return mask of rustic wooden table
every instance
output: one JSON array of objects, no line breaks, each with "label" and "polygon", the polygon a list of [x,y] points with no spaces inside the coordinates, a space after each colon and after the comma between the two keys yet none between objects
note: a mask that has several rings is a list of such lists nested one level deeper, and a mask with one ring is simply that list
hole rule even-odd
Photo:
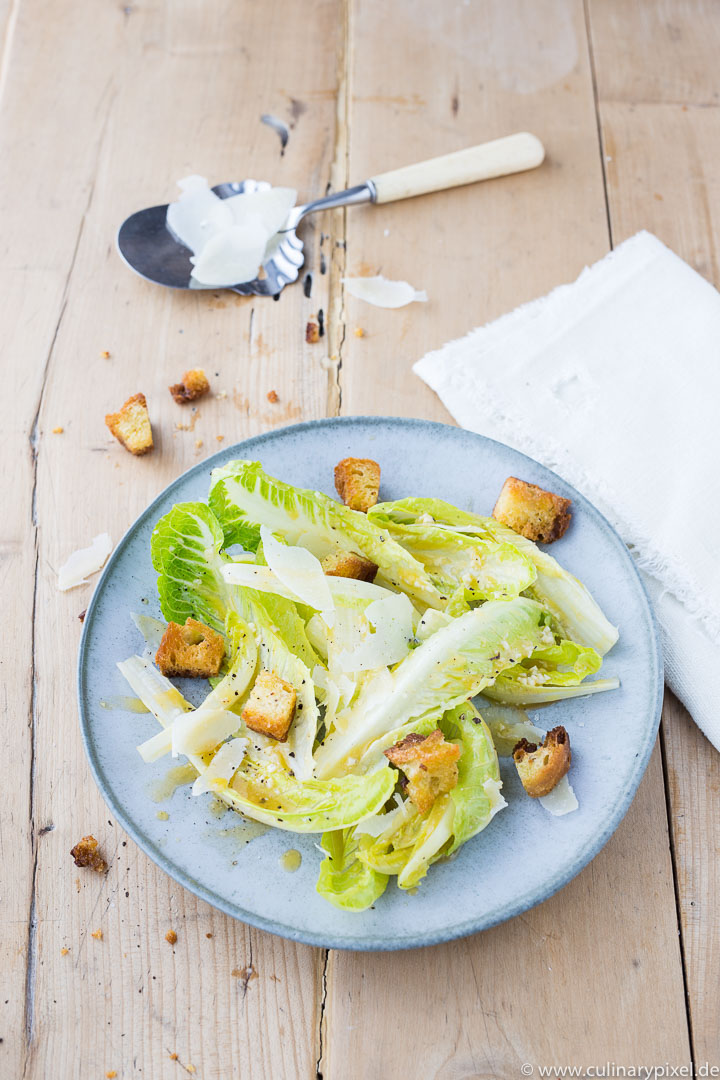
[{"label": "rustic wooden table", "polygon": [[[0,526],[5,615],[0,955],[0,1074],[4,1078],[266,1078],[519,1077],[523,1063],[539,1066],[720,1065],[718,872],[720,759],[672,698],[666,703],[662,734],[633,806],[605,850],[559,895],[511,922],[454,945],[387,955],[331,952],[289,943],[224,917],[158,872],[109,816],[90,776],[77,727],[75,656],[91,585],[61,595],[55,573],[70,551],[107,529],[115,541],[164,484],[220,445],[293,421],[337,414],[384,413],[448,419],[440,404],[409,368],[422,353],[569,279],[635,230],[649,227],[704,275],[719,284],[720,108],[720,8],[707,0],[453,0],[295,0],[111,0],[1,0],[0,161],[2,204],[3,457],[11,511]],[[172,294],[132,276],[113,250],[116,227],[129,211],[172,196],[176,179],[194,171],[216,179],[251,176],[297,187],[303,199],[392,167],[522,129],[537,132],[547,147],[547,162],[535,172],[392,206],[339,211],[304,226],[312,296],[294,286],[276,303],[224,294]],[[369,271],[407,278],[429,292],[430,302],[397,312],[367,307],[343,294],[342,273]],[[102,418],[138,389],[146,393],[156,434],[155,453],[135,460],[110,438]],[[166,386],[193,364],[207,368],[216,392],[191,417],[170,399]],[[68,850],[87,831],[99,837],[112,865],[106,877],[74,869]],[[328,333],[317,345],[305,344],[305,323],[322,308]],[[284,118],[291,128],[287,149],[259,118],[266,111]],[[173,948],[164,939],[169,925],[179,934]]]}]

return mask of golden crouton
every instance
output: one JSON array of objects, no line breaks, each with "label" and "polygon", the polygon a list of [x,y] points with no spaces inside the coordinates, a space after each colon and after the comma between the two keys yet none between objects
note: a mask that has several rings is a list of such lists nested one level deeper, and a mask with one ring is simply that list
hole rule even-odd
[{"label": "golden crouton", "polygon": [[104,873],[107,869],[107,863],[98,849],[98,841],[91,835],[83,837],[71,850],[70,853],[74,860],[76,866],[81,867],[89,867],[99,873]]},{"label": "golden crouton", "polygon": [[368,582],[372,582],[377,574],[378,566],[370,560],[361,555],[346,551],[338,551],[329,554],[323,558],[321,565],[324,572],[327,576],[350,578]]},{"label": "golden crouton", "polygon": [[539,487],[510,476],[504,484],[493,511],[493,517],[513,530],[531,540],[544,543],[550,543],[562,537],[567,529],[571,516],[570,511],[571,501]]},{"label": "golden crouton", "polygon": [[541,797],[549,794],[570,768],[571,756],[569,735],[564,727],[559,726],[548,731],[540,747],[523,739],[518,742],[513,751],[513,756],[517,770],[526,793],[533,798]]},{"label": "golden crouton", "polygon": [[439,728],[425,737],[417,733],[412,733],[384,752],[391,763],[401,768],[408,780],[407,789],[409,797],[423,816],[430,808],[437,797],[450,791],[458,782],[458,771],[457,762],[461,752],[457,744],[445,741],[444,736]]},{"label": "golden crouton", "polygon": [[153,436],[147,408],[147,402],[144,394],[138,393],[128,399],[117,413],[105,415],[105,422],[110,431],[127,450],[137,456],[142,455],[153,449]]},{"label": "golden crouton", "polygon": [[169,387],[170,394],[178,404],[185,404],[198,398],[209,392],[210,386],[204,371],[198,368],[187,371],[182,375],[182,381]]},{"label": "golden crouton", "polygon": [[370,459],[360,459],[348,457],[344,459],[337,464],[334,471],[335,487],[340,497],[346,505],[352,509],[364,512],[377,503],[381,471],[378,463]]},{"label": "golden crouton", "polygon": [[188,617],[184,626],[170,621],[156,653],[155,661],[163,675],[192,678],[210,677],[218,674],[225,654],[225,642],[221,635],[193,618]]},{"label": "golden crouton", "polygon": [[295,688],[273,672],[263,669],[258,675],[248,700],[242,712],[242,718],[250,730],[267,735],[279,741],[285,741],[295,713],[297,696]]}]

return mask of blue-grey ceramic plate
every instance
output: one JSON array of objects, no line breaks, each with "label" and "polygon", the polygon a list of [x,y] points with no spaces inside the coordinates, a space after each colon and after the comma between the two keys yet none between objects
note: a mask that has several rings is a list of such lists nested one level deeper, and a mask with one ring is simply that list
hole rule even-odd
[{"label": "blue-grey ceramic plate", "polygon": [[[658,725],[662,691],[661,658],[651,610],[631,557],[618,536],[592,505],[549,470],[506,446],[460,429],[424,421],[387,418],[343,418],[306,423],[271,432],[226,449],[182,475],[147,508],[113,552],[87,612],[79,659],[79,705],[83,735],[93,774],[111,811],[148,855],[178,882],[228,914],[274,933],[315,945],[357,949],[395,949],[434,944],[487,928],[544,900],[574,877],[605,844],[627,810],[648,761]],[[374,908],[358,915],[341,912],[319,897],[314,888],[321,856],[315,838],[271,830],[243,845],[232,810],[214,817],[209,796],[193,798],[185,785],[160,804],[156,800],[170,766],[168,758],[150,766],[142,763],[135,747],[157,730],[151,716],[100,706],[129,693],[115,662],[143,649],[143,643],[130,618],[131,611],[160,615],[150,554],[150,535],[156,521],[178,501],[206,499],[211,469],[235,457],[259,459],[268,472],[299,486],[333,492],[333,465],[347,455],[376,458],[382,464],[382,500],[414,495],[436,496],[473,511],[488,514],[506,476],[516,475],[573,498],[573,520],[567,535],[552,547],[552,554],[587,585],[620,631],[620,641],[606,658],[603,671],[621,678],[621,690],[553,705],[541,711],[540,726],[565,725],[571,734],[573,753],[571,779],[580,803],[578,811],[557,819],[523,794],[511,761],[501,761],[507,807],[448,863],[434,866],[414,896],[401,892],[392,881]],[[291,846],[302,852],[302,867],[293,874],[283,869],[282,856]],[[197,699],[199,687],[183,687]]]}]

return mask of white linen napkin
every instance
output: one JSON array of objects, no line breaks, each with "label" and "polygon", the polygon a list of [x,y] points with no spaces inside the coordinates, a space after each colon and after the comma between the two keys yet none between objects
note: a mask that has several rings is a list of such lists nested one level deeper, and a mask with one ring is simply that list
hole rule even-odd
[{"label": "white linen napkin", "polygon": [[599,507],[630,547],[644,576],[662,632],[667,681],[716,748],[720,749],[720,704],[717,681],[720,657],[720,293],[651,234],[641,231],[581,274],[579,278],[422,358],[413,369],[436,391],[459,425],[513,445],[557,471]]}]

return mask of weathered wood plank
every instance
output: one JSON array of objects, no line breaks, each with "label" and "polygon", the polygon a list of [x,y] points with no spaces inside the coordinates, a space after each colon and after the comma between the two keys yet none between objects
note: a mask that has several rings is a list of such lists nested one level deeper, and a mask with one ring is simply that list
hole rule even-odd
[{"label": "weathered wood plank", "polygon": [[[706,278],[720,287],[720,217],[716,210],[720,196],[720,109],[679,105],[635,104],[601,102],[600,112],[607,163],[609,202],[614,236],[617,243],[644,227],[653,232]],[[720,873],[717,856],[720,851],[720,824],[717,813],[720,767],[719,755],[692,722],[683,707],[668,692],[663,721],[665,759],[692,1037],[696,1063],[713,1062],[720,1056],[720,1032],[717,1021],[717,974],[720,963],[720,923],[714,899],[720,889]],[[593,10],[593,26],[602,7]],[[711,20],[706,20],[711,35]]]},{"label": "weathered wood plank", "polygon": [[[537,133],[547,145],[548,163],[536,172],[397,205],[347,213],[348,272],[377,272],[408,279],[428,291],[430,302],[399,311],[378,311],[346,297],[347,326],[340,366],[343,411],[446,417],[440,404],[411,373],[411,362],[428,350],[575,275],[608,249],[607,219],[583,10],[581,3],[524,4],[518,1],[475,8],[415,4],[411,21],[378,2],[357,5],[351,34],[353,75],[350,123],[350,179],[354,182],[377,171],[524,128]],[[387,1075],[407,1067],[409,1047],[424,1076],[486,1075],[516,1077],[520,1063],[564,1065],[647,1060],[690,1060],[661,768],[657,751],[631,811],[603,853],[565,891],[519,919],[458,944],[392,956],[332,954],[328,970],[324,1075],[332,1080]]]},{"label": "weathered wood plank", "polygon": [[[116,540],[148,501],[179,472],[233,439],[324,412],[327,380],[323,347],[305,345],[305,321],[327,302],[327,278],[317,274],[310,299],[298,285],[275,303],[225,295],[170,294],[132,277],[113,252],[114,231],[127,212],[174,194],[174,180],[194,170],[218,180],[253,176],[299,187],[301,198],[324,191],[333,157],[337,43],[341,22],[335,0],[316,0],[304,6],[224,2],[209,8],[191,0],[174,4],[99,8],[91,3],[55,5],[52,21],[36,4],[29,4],[27,32],[15,62],[19,81],[32,60],[33,108],[52,98],[56,81],[61,107],[42,131],[48,160],[36,182],[63,170],[57,201],[42,198],[43,215],[29,238],[14,236],[13,259],[40,248],[43,228],[62,252],[78,243],[56,337],[45,345],[50,364],[38,425],[37,512],[39,527],[35,827],[54,826],[39,842],[35,899],[38,923],[27,1077],[126,1074],[176,1078],[179,1061],[204,1077],[314,1077],[318,1046],[321,953],[249,929],[212,911],[157,871],[110,820],[90,777],[77,731],[74,672],[80,625],[76,617],[89,598],[89,587],[59,595],[54,574],[68,553],[105,529]],[[156,434],[155,452],[134,460],[109,436],[102,418],[138,389],[146,393]],[[215,393],[192,410],[174,404],[166,387],[192,365],[205,366]],[[81,835],[94,832],[112,860],[107,878],[74,869],[67,850]],[[19,135],[31,126],[26,114],[8,100],[5,114],[14,125],[14,169],[33,162]],[[60,239],[55,232],[76,187],[82,194],[83,225]],[[263,111],[282,115],[294,125],[284,156],[276,134],[258,121]],[[306,229],[310,269],[316,269],[319,232]],[[43,310],[45,300],[36,288],[29,318]],[[53,25],[61,40],[60,58],[54,59]],[[168,928],[179,934],[174,949],[164,939]],[[277,405],[266,400],[271,389],[280,396]]]}]

